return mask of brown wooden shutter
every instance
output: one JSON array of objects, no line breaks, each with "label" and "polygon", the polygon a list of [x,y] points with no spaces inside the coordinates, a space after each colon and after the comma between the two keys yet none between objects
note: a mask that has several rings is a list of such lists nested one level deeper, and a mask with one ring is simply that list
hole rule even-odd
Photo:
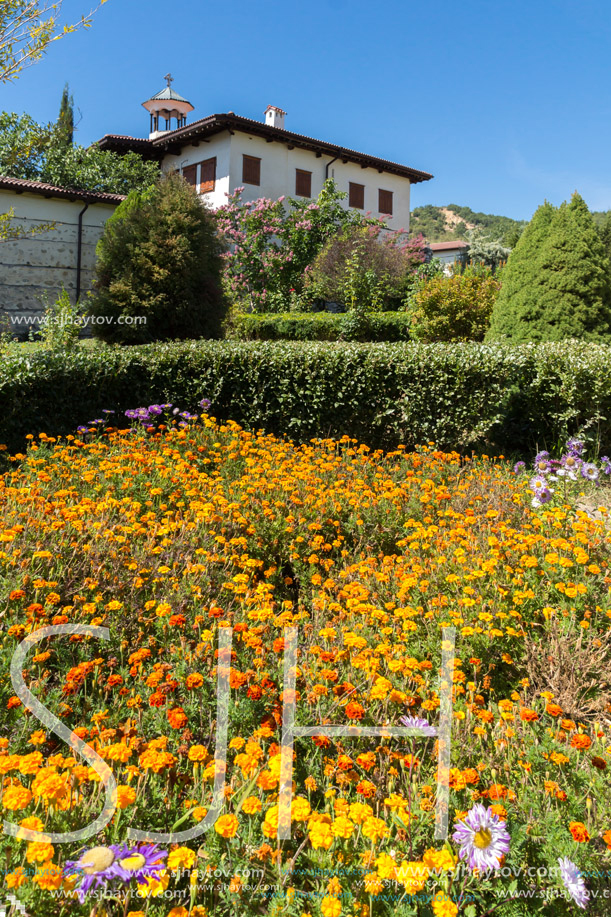
[{"label": "brown wooden shutter", "polygon": [[182,169],[182,175],[185,180],[189,184],[195,187],[196,183],[197,173],[197,165],[190,165]]},{"label": "brown wooden shutter", "polygon": [[312,172],[300,169],[296,169],[296,195],[311,198],[311,186]]},{"label": "brown wooden shutter", "polygon": [[200,193],[214,192],[216,175],[216,157],[201,162]]},{"label": "brown wooden shutter", "polygon": [[364,196],[365,186],[361,184],[350,182],[349,185],[349,206],[360,209],[364,209]]},{"label": "brown wooden shutter", "polygon": [[392,215],[393,211],[393,192],[387,190],[379,189],[379,214]]},{"label": "brown wooden shutter", "polygon": [[242,181],[246,184],[260,185],[260,181],[261,159],[244,154],[243,157],[243,168]]}]

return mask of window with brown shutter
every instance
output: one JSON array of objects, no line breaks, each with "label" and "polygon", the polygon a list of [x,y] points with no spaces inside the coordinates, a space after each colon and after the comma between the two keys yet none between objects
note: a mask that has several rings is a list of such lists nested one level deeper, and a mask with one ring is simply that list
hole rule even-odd
[{"label": "window with brown shutter", "polygon": [[195,187],[196,183],[197,169],[197,165],[190,165],[182,169],[182,175],[186,182],[191,185]]},{"label": "window with brown shutter", "polygon": [[201,162],[200,189],[200,193],[214,192],[216,175],[216,157]]},{"label": "window with brown shutter", "polygon": [[379,189],[379,214],[392,215],[393,211],[393,192],[387,190]]},{"label": "window with brown shutter", "polygon": [[300,169],[296,169],[296,196],[311,197],[311,186],[312,172]]},{"label": "window with brown shutter", "polygon": [[349,182],[349,206],[360,209],[364,209],[364,196],[365,186],[357,183]]},{"label": "window with brown shutter", "polygon": [[242,180],[244,184],[260,185],[261,159],[244,154],[243,157],[243,167]]}]

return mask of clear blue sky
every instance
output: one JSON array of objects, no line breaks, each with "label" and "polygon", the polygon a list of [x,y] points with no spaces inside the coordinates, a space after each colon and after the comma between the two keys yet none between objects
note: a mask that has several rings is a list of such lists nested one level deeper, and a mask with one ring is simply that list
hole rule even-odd
[{"label": "clear blue sky", "polygon": [[[86,145],[106,133],[148,134],[148,116],[140,103],[164,87],[163,75],[170,70],[176,79],[172,86],[196,106],[190,120],[228,110],[260,120],[268,103],[287,110],[286,128],[433,173],[434,180],[413,187],[412,205],[458,203],[482,211],[527,219],[545,198],[559,204],[577,188],[593,210],[611,209],[611,1],[603,0],[439,0],[427,3],[407,0],[310,0],[309,4],[287,0],[231,0],[227,3],[189,0],[108,0],[89,31],[65,38],[14,83],[3,85],[1,106],[45,121],[56,118],[63,84],[68,81],[82,115],[76,139]],[[65,12],[75,14],[91,8],[85,0],[65,0]]]}]

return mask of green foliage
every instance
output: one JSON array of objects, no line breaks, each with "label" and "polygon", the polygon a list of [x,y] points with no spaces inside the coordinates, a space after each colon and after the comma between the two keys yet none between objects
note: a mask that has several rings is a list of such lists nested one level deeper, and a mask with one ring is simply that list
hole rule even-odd
[{"label": "green foliage", "polygon": [[96,7],[75,23],[63,23],[59,20],[64,0],[3,0],[0,4],[0,83],[16,79],[22,70],[39,60],[49,48],[50,44],[81,28],[87,28],[91,25],[93,13],[107,0],[100,0]]},{"label": "green foliage", "polygon": [[379,227],[361,226],[346,230],[329,239],[308,270],[304,293],[306,301],[325,300],[341,303],[348,309],[359,309],[364,311],[395,310],[400,307],[405,298],[412,276],[424,259],[421,238],[407,242],[396,234],[387,233],[382,237]]},{"label": "green foliage", "polygon": [[467,267],[464,271],[451,276],[442,274],[421,283],[413,298],[409,313],[411,317],[413,337],[423,341],[482,341],[488,328],[491,314],[501,284],[495,279],[490,270]]},{"label": "green foliage", "polygon": [[137,153],[130,152],[125,155],[100,150],[95,146],[87,148],[67,144],[67,127],[61,120],[57,124],[40,125],[27,115],[2,112],[0,116],[0,174],[10,177],[47,182],[62,187],[84,190],[123,194],[148,187],[156,181],[160,173],[156,163],[143,160]]},{"label": "green foliage", "polygon": [[95,292],[87,309],[93,320],[94,334],[107,342],[144,343],[151,341],[220,336],[227,305],[221,290],[221,250],[213,215],[201,202],[195,191],[176,173],[164,178],[146,192],[132,192],[107,222],[97,248],[98,259],[95,280]]},{"label": "green foliage", "polygon": [[[464,238],[470,224],[490,237],[500,239],[503,246],[513,248],[522,229],[525,225],[525,221],[514,220],[508,217],[476,212],[467,207],[451,204],[444,208],[432,205],[427,205],[413,209],[410,220],[410,233],[421,233],[430,242],[450,241]],[[455,225],[449,224],[443,210],[449,210],[461,218],[461,222]]]},{"label": "green foliage", "polygon": [[607,257],[611,261],[611,210],[605,215],[605,219],[602,223],[597,224],[601,240],[603,244]]},{"label": "green foliage", "polygon": [[410,317],[402,312],[381,312],[364,314],[358,328],[354,325],[353,314],[334,314],[324,312],[320,313],[293,313],[258,315],[254,314],[237,314],[233,316],[230,332],[231,337],[243,340],[274,340],[319,341],[356,340],[373,342],[390,341],[405,341],[409,340]]},{"label": "green foliage", "polygon": [[467,241],[469,246],[468,252],[465,259],[465,263],[477,264],[481,264],[489,268],[493,271],[498,270],[507,260],[510,254],[510,249],[504,246],[500,239],[492,239],[490,236],[478,229],[467,231],[465,241]]},{"label": "green foliage", "polygon": [[73,97],[69,92],[69,86],[66,82],[62,95],[56,130],[63,145],[69,147],[73,145],[74,133],[74,101]]},{"label": "green foliage", "polygon": [[16,113],[0,112],[0,175],[29,180],[39,180],[45,163],[45,156],[53,130],[52,125],[40,125],[27,114],[17,115]]},{"label": "green foliage", "polygon": [[14,450],[23,447],[25,435],[43,430],[49,435],[67,434],[108,408],[120,412],[135,405],[169,402],[180,405],[196,405],[203,391],[212,401],[211,414],[222,420],[231,418],[245,426],[304,441],[317,437],[350,435],[372,447],[411,446],[432,441],[444,448],[500,450],[530,454],[532,447],[552,449],[573,434],[600,444],[602,452],[611,449],[611,346],[580,343],[531,345],[334,343],[197,341],[132,348],[78,348],[69,354],[40,351],[21,357],[13,353],[4,360],[0,377],[0,440]]},{"label": "green foliage", "polygon": [[503,275],[503,287],[493,312],[489,339],[507,339],[515,342],[557,340],[573,338],[595,341],[607,339],[611,332],[611,281],[609,260],[593,220],[583,199],[575,192],[570,203],[555,209],[547,202],[538,209],[511,256]]},{"label": "green foliage", "polygon": [[47,349],[54,351],[66,351],[73,350],[79,343],[79,333],[82,323],[82,310],[78,304],[73,304],[66,290],[63,288],[55,303],[50,303],[45,295],[45,307],[40,326],[40,331],[37,338]]}]

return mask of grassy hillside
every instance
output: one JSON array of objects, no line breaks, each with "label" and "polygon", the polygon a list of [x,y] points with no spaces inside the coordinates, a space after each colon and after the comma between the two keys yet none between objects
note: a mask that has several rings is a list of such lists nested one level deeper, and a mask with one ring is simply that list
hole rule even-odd
[{"label": "grassy hillside", "polygon": [[468,207],[451,204],[446,207],[427,205],[414,209],[411,216],[410,227],[413,233],[422,233],[428,241],[433,242],[464,238],[468,229],[479,228],[494,238],[500,238],[508,245],[518,232],[526,225],[526,221],[519,221],[503,216],[474,212]]}]

